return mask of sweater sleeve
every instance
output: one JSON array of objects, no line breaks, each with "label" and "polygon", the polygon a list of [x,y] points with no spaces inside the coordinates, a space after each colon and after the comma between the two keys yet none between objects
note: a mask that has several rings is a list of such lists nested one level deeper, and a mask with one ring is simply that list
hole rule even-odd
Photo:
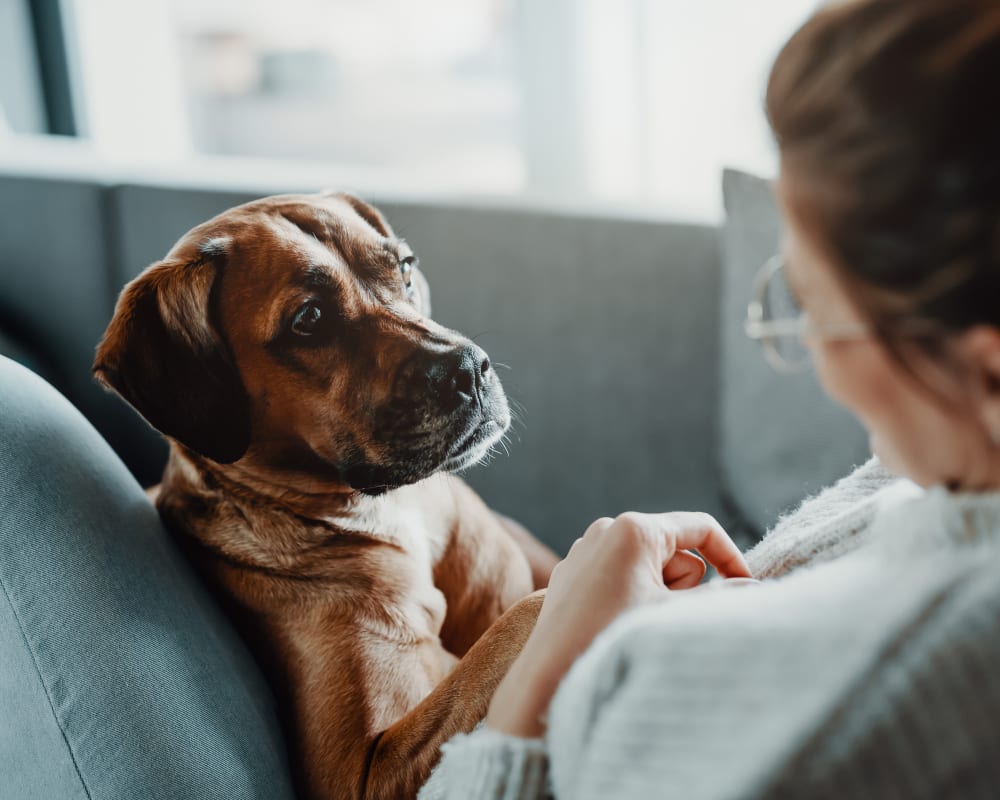
[{"label": "sweater sleeve", "polygon": [[745,554],[753,575],[760,579],[778,577],[800,567],[831,560],[859,548],[867,542],[867,531],[880,495],[902,483],[908,483],[886,471],[877,458],[873,457],[832,486],[807,499],[795,510],[783,516],[755,547]]},{"label": "sweater sleeve", "polygon": [[[582,800],[672,797],[694,800],[714,798],[833,797],[932,797],[944,783],[925,782],[927,757],[936,757],[936,776],[944,776],[984,754],[997,743],[998,705],[984,711],[980,706],[983,658],[972,661],[947,638],[964,609],[951,603],[955,580],[936,576],[932,568],[910,577],[903,571],[887,576],[873,559],[869,565],[838,562],[810,572],[807,581],[790,579],[640,610],[625,617],[604,633],[572,669],[553,701],[548,738],[554,796]],[[926,679],[918,686],[896,658],[903,648],[913,655],[912,665],[923,664]],[[947,678],[919,727],[911,721],[920,715],[934,676]],[[884,791],[909,770],[914,791]],[[960,730],[970,716],[983,723],[973,736]],[[997,654],[998,646],[976,635],[966,639]],[[1000,690],[990,689],[990,702],[1000,703]],[[952,618],[938,614],[946,605],[955,608]],[[901,585],[886,593],[886,578]],[[947,739],[934,733],[945,721]]]},{"label": "sweater sleeve", "polygon": [[787,759],[774,765],[759,795],[763,798],[796,797],[827,798],[858,797],[904,797],[914,800],[950,797],[973,798],[995,797],[1000,783],[1000,685],[994,678],[1000,659],[1000,593],[992,570],[982,570],[928,605],[905,633],[890,643],[879,660],[858,679],[837,710],[819,723]]},{"label": "sweater sleeve", "polygon": [[481,726],[471,734],[454,736],[442,749],[442,759],[419,794],[419,800],[543,800],[550,797],[548,778],[548,759],[544,743],[541,739],[526,739],[505,735]]}]

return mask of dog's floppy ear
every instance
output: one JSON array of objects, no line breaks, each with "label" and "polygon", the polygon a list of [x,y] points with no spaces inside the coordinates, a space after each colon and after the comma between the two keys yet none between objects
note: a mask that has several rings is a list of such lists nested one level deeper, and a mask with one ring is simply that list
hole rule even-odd
[{"label": "dog's floppy ear", "polygon": [[153,265],[123,289],[112,320],[99,346],[93,368],[97,380],[123,397],[156,429],[196,452],[220,463],[231,463],[244,455],[250,440],[249,398],[226,344],[220,339],[211,320],[217,273],[224,256],[224,244],[214,239],[202,248],[201,257],[192,262],[165,261]]}]

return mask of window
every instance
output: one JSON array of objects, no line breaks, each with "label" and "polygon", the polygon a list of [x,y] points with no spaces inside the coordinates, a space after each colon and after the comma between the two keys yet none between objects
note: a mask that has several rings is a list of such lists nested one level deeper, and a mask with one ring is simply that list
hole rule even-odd
[{"label": "window", "polygon": [[0,5],[0,134],[75,134],[65,41],[59,0],[4,0]]},{"label": "window", "polygon": [[765,4],[731,0],[245,0],[75,0],[70,17],[78,48],[82,128],[100,151],[113,158],[174,163],[201,154],[322,164],[325,183],[331,174],[355,189],[394,189],[438,195],[502,196],[563,205],[598,204],[658,214],[714,220],[721,216],[720,171],[726,164],[773,172],[774,153],[762,111],[763,87],[769,66],[782,42],[816,5],[816,0],[770,0]]},{"label": "window", "polygon": [[285,0],[278,2],[207,3],[202,0],[175,0],[171,3],[182,55],[184,87],[194,145],[200,152],[336,160],[352,167],[398,176],[400,182],[417,187],[428,184],[442,190],[519,191],[526,180],[519,147],[519,115],[511,7],[507,0]]}]

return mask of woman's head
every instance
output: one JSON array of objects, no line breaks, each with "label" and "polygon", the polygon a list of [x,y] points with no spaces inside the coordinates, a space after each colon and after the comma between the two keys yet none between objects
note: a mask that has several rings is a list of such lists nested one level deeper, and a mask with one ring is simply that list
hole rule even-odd
[{"label": "woman's head", "polygon": [[868,426],[876,452],[893,468],[924,484],[951,483],[970,488],[1000,487],[1000,5],[994,0],[855,0],[825,7],[801,28],[778,55],[768,87],[767,110],[782,155],[779,197],[787,221],[789,279],[818,330],[855,323],[871,335],[854,341],[814,339],[811,343],[824,387]]}]

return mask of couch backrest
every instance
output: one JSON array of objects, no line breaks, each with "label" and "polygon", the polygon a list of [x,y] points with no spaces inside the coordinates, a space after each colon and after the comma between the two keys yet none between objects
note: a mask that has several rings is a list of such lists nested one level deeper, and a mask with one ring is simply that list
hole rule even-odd
[{"label": "couch backrest", "polygon": [[[511,210],[497,207],[402,203],[373,199],[395,230],[412,245],[430,282],[435,319],[476,339],[496,361],[510,366],[499,373],[509,395],[524,409],[511,434],[510,453],[466,474],[466,478],[492,505],[516,517],[559,549],[565,549],[594,518],[632,508],[705,507],[718,511],[715,463],[718,257],[717,231],[709,227]],[[121,283],[161,256],[185,230],[251,195],[131,185],[114,188]]]},{"label": "couch backrest", "polygon": [[[720,515],[716,462],[719,257],[718,230],[705,226],[516,210],[498,206],[409,203],[371,198],[415,248],[431,284],[436,319],[475,338],[495,360],[511,366],[500,374],[510,396],[523,407],[522,422],[511,431],[510,454],[467,473],[466,478],[494,506],[518,518],[558,549],[565,549],[593,518],[629,509],[701,508]],[[257,194],[190,187],[95,182],[75,188],[58,179],[0,177],[0,202],[7,211],[1,229],[6,255],[0,263],[0,305],[16,309],[20,328],[52,354],[66,378],[54,381],[92,420],[144,484],[156,482],[163,462],[163,443],[123,403],[101,391],[89,378],[92,354],[121,286],[166,251],[190,227]],[[76,207],[68,204],[74,190],[85,195]],[[54,315],[61,323],[52,329],[46,321]]]}]

